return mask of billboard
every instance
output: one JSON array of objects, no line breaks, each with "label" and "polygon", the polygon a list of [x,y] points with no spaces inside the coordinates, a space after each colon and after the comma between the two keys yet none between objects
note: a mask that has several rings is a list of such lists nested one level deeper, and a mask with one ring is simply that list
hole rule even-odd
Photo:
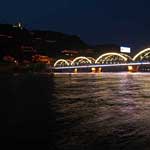
[{"label": "billboard", "polygon": [[125,53],[131,53],[131,48],[129,47],[120,47],[120,52]]}]

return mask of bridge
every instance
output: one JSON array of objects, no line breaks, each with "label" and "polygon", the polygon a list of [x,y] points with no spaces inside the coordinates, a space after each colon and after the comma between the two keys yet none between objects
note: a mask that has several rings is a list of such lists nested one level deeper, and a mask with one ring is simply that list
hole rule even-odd
[{"label": "bridge", "polygon": [[53,72],[75,72],[73,73],[82,72],[93,72],[93,73],[105,71],[129,71],[133,72],[144,71],[150,71],[150,48],[149,48],[142,50],[139,52],[133,57],[130,56],[126,54],[122,53],[111,52],[105,53],[101,55],[97,58],[81,56],[77,57],[72,60],[68,59],[58,59],[54,64],[52,68]]}]

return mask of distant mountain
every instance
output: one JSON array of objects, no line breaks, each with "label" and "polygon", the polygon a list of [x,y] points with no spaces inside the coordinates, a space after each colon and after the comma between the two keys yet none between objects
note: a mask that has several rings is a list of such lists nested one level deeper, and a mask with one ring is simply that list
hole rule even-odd
[{"label": "distant mountain", "polygon": [[58,52],[59,52],[64,49],[73,49],[77,50],[84,49],[88,48],[88,45],[79,38],[78,36],[74,35],[68,35],[60,32],[46,31],[32,31],[33,41],[34,41],[33,44],[38,51],[42,52],[47,51],[47,53],[53,53],[54,55]]},{"label": "distant mountain", "polygon": [[61,51],[65,49],[78,50],[84,49],[88,48],[88,45],[84,42],[77,36],[75,35],[71,35],[65,34],[60,32],[48,31],[35,30],[31,31],[23,27],[24,26],[20,23],[18,23],[14,25],[10,24],[0,24],[0,54],[1,58],[3,55],[9,54],[9,53],[15,57],[19,57],[21,55],[22,51],[22,47],[31,47],[37,51],[37,53],[43,54],[46,55],[53,57],[57,57],[56,56],[61,54]]}]

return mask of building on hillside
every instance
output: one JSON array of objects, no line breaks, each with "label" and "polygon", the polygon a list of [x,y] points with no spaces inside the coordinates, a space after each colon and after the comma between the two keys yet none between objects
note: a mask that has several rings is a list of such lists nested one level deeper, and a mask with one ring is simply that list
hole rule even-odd
[{"label": "building on hillside", "polygon": [[63,55],[67,57],[75,57],[79,55],[79,51],[78,50],[74,50],[64,49],[66,50],[62,50],[61,53]]}]

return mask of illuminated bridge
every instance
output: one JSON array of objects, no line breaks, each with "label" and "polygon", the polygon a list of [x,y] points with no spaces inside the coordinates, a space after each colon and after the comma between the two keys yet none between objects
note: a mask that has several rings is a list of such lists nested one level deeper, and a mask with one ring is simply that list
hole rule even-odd
[{"label": "illuminated bridge", "polygon": [[148,49],[145,49],[136,54],[134,57],[130,57],[129,55],[123,53],[119,53],[113,52],[105,53],[101,55],[97,58],[96,59],[91,57],[80,56],[75,58],[72,60],[60,59],[55,62],[52,68],[53,72],[75,72],[73,73],[82,72],[93,72],[112,71],[129,71],[133,72],[142,71],[150,71],[150,48],[146,48]]}]

